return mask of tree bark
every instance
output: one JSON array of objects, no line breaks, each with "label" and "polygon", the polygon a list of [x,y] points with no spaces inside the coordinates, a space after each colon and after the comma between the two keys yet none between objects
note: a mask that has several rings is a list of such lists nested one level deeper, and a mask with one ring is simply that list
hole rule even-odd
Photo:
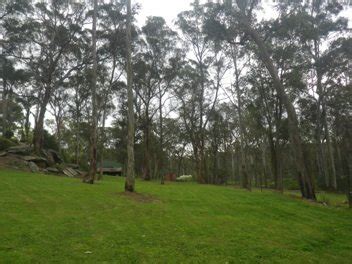
[{"label": "tree bark", "polygon": [[46,108],[49,102],[51,95],[51,91],[52,89],[50,85],[49,85],[45,87],[45,89],[44,96],[42,102],[40,103],[40,107],[38,117],[35,124],[33,139],[33,144],[35,153],[40,154],[43,145],[44,127],[44,121],[46,110]]},{"label": "tree bark", "polygon": [[237,64],[237,56],[236,51],[235,49],[232,53],[234,67],[235,69],[235,86],[237,98],[237,106],[238,118],[240,135],[239,139],[240,147],[240,179],[242,188],[245,188],[249,190],[251,189],[250,182],[248,176],[246,162],[246,156],[244,147],[245,141],[244,135],[245,131],[243,122],[242,111],[242,102],[240,89],[239,78],[239,74]]},{"label": "tree bark", "polygon": [[143,179],[147,181],[151,180],[150,163],[150,121],[149,112],[148,108],[149,106],[148,104],[145,115],[144,135],[144,149],[143,168]]},{"label": "tree bark", "polygon": [[128,100],[128,131],[127,154],[127,171],[125,185],[125,191],[130,192],[134,192],[135,188],[134,165],[134,120],[133,97],[132,76],[131,51],[131,25],[132,21],[131,6],[131,0],[127,0],[127,28],[126,35],[127,57],[127,78]]},{"label": "tree bark", "polygon": [[25,134],[25,142],[27,142],[28,144],[29,138],[30,122],[29,120],[30,116],[30,107],[26,107],[25,112],[26,113],[25,116],[25,122],[24,126]]},{"label": "tree bark", "polygon": [[102,115],[103,120],[102,121],[102,125],[100,137],[101,142],[100,147],[100,164],[98,180],[101,180],[103,176],[103,170],[104,152],[104,145],[106,137],[105,134],[105,127],[106,111],[106,107],[105,105],[103,112],[103,117]]},{"label": "tree bark", "polygon": [[92,111],[90,141],[89,156],[90,154],[90,164],[88,174],[83,178],[83,182],[86,183],[93,184],[95,180],[97,165],[97,126],[98,120],[96,96],[97,76],[97,66],[96,39],[96,35],[97,13],[97,0],[94,0],[93,14],[92,33],[92,54],[93,66],[92,77],[91,90],[92,96]]}]

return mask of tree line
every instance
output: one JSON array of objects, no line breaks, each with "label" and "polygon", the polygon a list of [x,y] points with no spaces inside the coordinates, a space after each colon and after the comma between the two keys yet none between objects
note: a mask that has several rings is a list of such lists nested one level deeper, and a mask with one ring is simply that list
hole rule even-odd
[{"label": "tree line", "polygon": [[[11,137],[15,136],[24,142],[32,143],[36,152],[40,153],[50,137],[67,161],[90,167],[86,182],[94,183],[97,167],[106,159],[114,159],[124,164],[126,177],[126,190],[134,191],[134,173],[146,180],[159,179],[162,183],[166,174],[193,174],[198,182],[214,184],[239,183],[243,188],[264,187],[281,191],[285,188],[299,188],[304,198],[315,199],[315,188],[351,192],[351,131],[352,95],[351,78],[352,40],[348,20],[340,15],[346,7],[339,1],[274,1],[276,17],[263,17],[262,2],[254,0],[194,1],[190,9],[179,14],[173,26],[167,24],[163,17],[148,17],[141,28],[134,22],[140,8],[138,4],[132,5],[130,0],[98,1],[89,2],[61,0],[39,1],[18,0],[2,2],[0,11],[1,51],[0,57],[1,65],[0,77],[2,81],[1,126],[3,136]],[[53,135],[45,131],[50,126]]]}]

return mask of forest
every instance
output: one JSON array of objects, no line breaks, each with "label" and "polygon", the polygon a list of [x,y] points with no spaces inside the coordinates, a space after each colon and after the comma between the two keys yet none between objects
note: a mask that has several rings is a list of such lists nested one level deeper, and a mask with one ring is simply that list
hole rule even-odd
[{"label": "forest", "polygon": [[134,178],[163,183],[166,175],[192,175],[195,181],[202,184],[237,185],[249,190],[256,188],[274,189],[282,193],[284,189],[299,190],[303,198],[315,200],[317,190],[346,193],[352,207],[352,38],[350,17],[343,17],[341,13],[352,8],[347,1],[314,0],[310,1],[272,1],[274,9],[268,13],[263,11],[264,1],[253,0],[193,1],[189,9],[179,13],[173,24],[168,24],[163,17],[149,16],[142,26],[135,22],[144,1],[116,0],[112,1],[24,0],[2,0],[0,8],[0,26],[1,144],[4,149],[10,141],[32,145],[35,153],[40,154],[43,149],[55,149],[67,163],[75,163],[88,172],[82,180],[88,184],[105,179],[98,171],[104,160],[112,160],[123,164],[123,173],[126,177],[125,190],[132,192],[139,187]]}]

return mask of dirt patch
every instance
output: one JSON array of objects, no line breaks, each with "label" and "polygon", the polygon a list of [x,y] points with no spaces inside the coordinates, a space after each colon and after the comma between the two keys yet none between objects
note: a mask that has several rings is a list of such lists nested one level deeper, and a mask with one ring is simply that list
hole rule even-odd
[{"label": "dirt patch", "polygon": [[158,198],[148,194],[144,194],[133,192],[134,193],[128,192],[122,192],[117,194],[120,196],[125,197],[131,200],[141,203],[150,203],[161,202]]}]

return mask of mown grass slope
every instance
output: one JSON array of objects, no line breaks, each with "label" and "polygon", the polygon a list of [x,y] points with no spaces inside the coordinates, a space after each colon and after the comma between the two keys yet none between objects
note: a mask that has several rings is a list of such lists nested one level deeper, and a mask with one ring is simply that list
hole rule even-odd
[{"label": "mown grass slope", "polygon": [[352,211],[345,208],[326,207],[272,192],[249,192],[229,187],[222,187],[184,183],[175,183],[162,186],[156,183],[137,181],[137,190],[141,195],[129,197],[121,194],[124,182],[122,178],[105,177],[103,181],[93,185],[82,184],[78,179],[0,170],[0,263],[172,263],[352,263]]}]

